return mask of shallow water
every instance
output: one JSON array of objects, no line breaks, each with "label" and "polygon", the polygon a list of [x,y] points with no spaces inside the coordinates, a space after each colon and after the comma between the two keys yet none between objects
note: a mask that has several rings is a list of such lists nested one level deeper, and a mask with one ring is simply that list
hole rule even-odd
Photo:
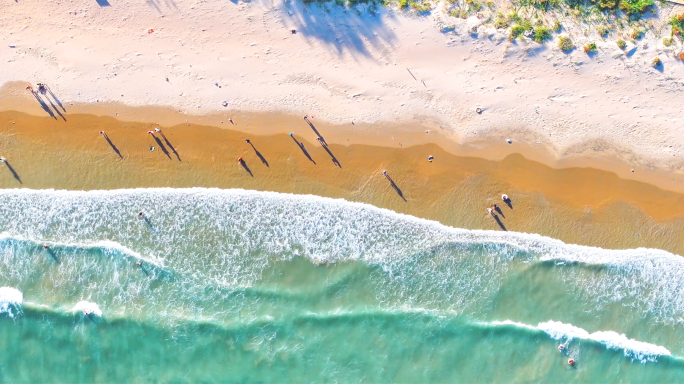
[{"label": "shallow water", "polygon": [[[684,379],[684,346],[680,336],[684,310],[684,258],[656,249],[612,250],[571,245],[536,235],[455,229],[362,204],[316,197],[238,190],[186,189],[144,189],[88,192],[0,190],[0,287],[0,305],[0,342],[5,352],[0,359],[2,381],[21,382],[397,382],[444,382],[577,381],[670,382]],[[557,352],[560,342],[567,346],[564,354]],[[574,367],[567,366],[568,357],[577,360]]]}]

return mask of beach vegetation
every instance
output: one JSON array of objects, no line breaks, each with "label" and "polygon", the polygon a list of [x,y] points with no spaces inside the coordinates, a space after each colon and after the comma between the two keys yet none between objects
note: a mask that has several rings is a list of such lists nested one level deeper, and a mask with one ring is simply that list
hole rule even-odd
[{"label": "beach vegetation", "polygon": [[496,5],[493,1],[487,1],[486,4],[487,7],[491,9],[493,9],[497,6]]},{"label": "beach vegetation", "polygon": [[597,27],[596,29],[599,35],[603,38],[607,37],[610,31],[608,27],[602,25],[602,26]]},{"label": "beach vegetation", "polygon": [[654,4],[654,0],[620,0],[619,7],[622,11],[631,16],[638,17],[642,15],[650,9]]},{"label": "beach vegetation", "polygon": [[623,50],[627,47],[627,43],[622,39],[618,39],[616,43],[618,47],[622,50]]},{"label": "beach vegetation", "polygon": [[598,0],[598,4],[601,9],[604,10],[613,10],[617,8],[619,1],[620,0]]},{"label": "beach vegetation", "polygon": [[428,12],[431,10],[432,6],[429,2],[421,1],[410,1],[410,7],[417,11],[418,12]]},{"label": "beach vegetation", "polygon": [[498,29],[505,29],[509,27],[508,21],[501,12],[499,12],[496,17],[496,18],[494,22],[494,27]]},{"label": "beach vegetation", "polygon": [[542,43],[550,39],[551,37],[551,33],[547,28],[539,26],[541,27],[535,27],[533,37],[534,41],[538,43]]},{"label": "beach vegetation", "polygon": [[511,41],[514,40],[524,33],[527,30],[521,25],[517,24],[512,27],[510,33],[509,38]]},{"label": "beach vegetation", "polygon": [[585,53],[595,53],[597,50],[597,46],[595,42],[590,42],[592,43],[588,43],[583,46],[583,49]]},{"label": "beach vegetation", "polygon": [[630,37],[632,40],[633,41],[641,39],[645,34],[645,31],[638,29],[636,29],[631,32]]},{"label": "beach vegetation", "polygon": [[571,50],[575,47],[574,44],[569,36],[559,36],[558,42],[558,46],[562,51],[566,52]]},{"label": "beach vegetation", "polygon": [[554,24],[552,28],[553,31],[557,33],[559,33],[560,32],[562,28],[562,24],[559,20],[555,20]]},{"label": "beach vegetation", "polygon": [[680,37],[682,37],[684,33],[684,12],[679,14],[671,17],[671,18],[668,23],[671,27],[672,33],[672,35],[676,35]]},{"label": "beach vegetation", "polygon": [[665,47],[669,47],[673,45],[674,41],[674,39],[670,37],[666,37],[664,38],[663,39],[663,44]]}]

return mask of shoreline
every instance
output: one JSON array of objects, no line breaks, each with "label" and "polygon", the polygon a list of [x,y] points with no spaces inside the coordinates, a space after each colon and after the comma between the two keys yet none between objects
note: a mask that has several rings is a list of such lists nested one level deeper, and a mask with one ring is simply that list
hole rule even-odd
[{"label": "shoreline", "polygon": [[[500,132],[483,132],[472,138],[460,137],[432,120],[427,119],[390,122],[341,124],[314,117],[311,121],[326,128],[326,140],[347,146],[356,144],[398,148],[414,145],[433,144],[456,156],[475,157],[498,162],[513,154],[524,154],[527,159],[538,162],[555,169],[576,168],[589,168],[608,171],[623,179],[644,182],[663,189],[680,193],[684,192],[684,169],[663,168],[626,150],[621,151],[604,142],[601,150],[586,154],[559,153],[550,142],[516,134],[505,136]],[[302,117],[281,111],[254,112],[250,111],[233,111],[217,112],[206,115],[190,115],[161,106],[135,107],[119,103],[103,103],[92,104],[70,103],[68,114],[82,114],[113,118],[117,120],[169,127],[190,124],[233,130],[247,134],[269,135],[286,134],[303,126]],[[15,90],[26,85],[22,82],[0,87],[0,113],[15,111],[38,117],[45,114],[34,100],[28,100]],[[524,136],[522,140],[514,139],[510,145],[505,139]],[[11,95],[7,88],[15,89]],[[626,161],[625,156],[634,161]]]},{"label": "shoreline", "polygon": [[[610,172],[588,168],[555,169],[515,153],[497,161],[470,156],[457,156],[432,143],[408,144],[402,148],[339,142],[332,129],[322,124],[316,127],[329,143],[329,149],[342,166],[335,167],[328,152],[314,141],[315,135],[302,120],[293,134],[311,156],[311,162],[286,133],[261,134],[255,124],[250,133],[193,124],[160,128],[167,138],[156,141],[144,132],[155,128],[155,124],[118,121],[113,118],[68,113],[66,122],[14,112],[0,112],[0,149],[20,178],[21,184],[4,168],[0,180],[1,188],[66,189],[90,190],[147,187],[199,187],[238,188],[300,194],[311,194],[360,202],[465,229],[502,229],[486,213],[485,209],[492,204],[504,206],[500,199],[502,192],[512,197],[514,207],[501,221],[507,230],[525,233],[536,233],[568,243],[614,249],[646,247],[663,249],[676,254],[684,254],[684,240],[677,236],[684,228],[684,195],[641,182],[622,179]],[[120,159],[99,133],[103,129],[121,154]],[[244,141],[248,137],[269,165],[262,163],[253,148]],[[395,190],[380,173],[386,169],[397,186]],[[244,157],[253,178],[235,160]],[[427,161],[428,153],[436,157],[433,163]],[[148,151],[150,144],[158,148],[153,152]],[[169,154],[162,153],[160,141]]]},{"label": "shoreline", "polygon": [[[309,115],[341,128],[353,122],[376,129],[391,126],[383,135],[392,135],[400,125],[411,125],[416,132],[439,131],[456,144],[474,145],[490,139],[503,150],[505,138],[554,155],[544,162],[557,167],[586,165],[613,170],[624,178],[636,178],[669,189],[682,190],[684,175],[684,132],[679,127],[682,120],[677,95],[684,93],[684,66],[671,55],[675,47],[662,47],[661,32],[649,33],[627,52],[618,49],[614,40],[629,33],[629,29],[612,32],[608,40],[568,22],[565,26],[578,44],[596,39],[600,51],[590,56],[580,51],[561,52],[553,41],[540,44],[525,38],[509,41],[505,30],[498,30],[472,16],[465,20],[450,16],[438,6],[428,15],[382,9],[375,14],[337,7],[306,6],[297,2],[202,2],[181,1],[154,6],[123,0],[107,7],[74,9],[64,4],[11,3],[6,33],[0,33],[7,59],[0,64],[0,72],[7,74],[0,86],[0,110],[8,110],[7,97],[36,102],[23,90],[28,83],[46,82],[65,105],[84,106],[106,103],[108,107],[145,108],[150,104],[183,117],[202,116],[191,122],[218,126],[222,116],[284,113],[289,116]],[[645,180],[639,175],[653,169],[667,171]],[[656,69],[649,64],[655,54],[663,59],[664,66]],[[121,115],[122,120],[147,121],[138,117]],[[667,6],[662,12],[677,13],[680,8]],[[491,159],[502,159],[507,152],[493,153]]]}]

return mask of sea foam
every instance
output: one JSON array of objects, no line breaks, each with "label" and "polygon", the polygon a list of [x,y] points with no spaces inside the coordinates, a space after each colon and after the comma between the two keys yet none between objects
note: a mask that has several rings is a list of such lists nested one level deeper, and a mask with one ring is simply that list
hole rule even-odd
[{"label": "sea foam", "polygon": [[102,316],[102,312],[97,304],[92,302],[86,301],[80,301],[72,308],[72,312],[77,313],[88,314],[92,314],[100,317]]},{"label": "sea foam", "polygon": [[643,362],[655,362],[658,356],[672,356],[671,352],[665,347],[645,342],[630,339],[626,336],[613,331],[598,331],[591,333],[579,327],[557,321],[552,321],[542,322],[535,326],[508,320],[502,321],[494,321],[490,323],[482,323],[483,325],[500,326],[511,326],[536,331],[541,331],[545,333],[555,340],[571,341],[575,339],[589,340],[597,342],[612,350],[623,350],[625,355],[630,358]]},{"label": "sea foam", "polygon": [[[651,249],[612,250],[568,244],[540,235],[509,232],[459,229],[365,204],[314,196],[238,190],[161,188],[100,191],[0,190],[0,217],[5,217],[0,229],[8,234],[33,239],[55,239],[64,244],[103,244],[109,240],[133,255],[153,255],[178,274],[191,280],[171,298],[159,297],[140,280],[120,277],[119,273],[131,271],[125,263],[106,266],[94,263],[70,266],[69,275],[60,274],[65,280],[79,282],[80,292],[73,291],[73,285],[64,285],[63,292],[78,300],[82,296],[106,304],[109,310],[118,311],[143,297],[167,308],[178,308],[176,302],[180,300],[188,311],[202,313],[207,309],[196,304],[199,297],[206,302],[222,300],[230,289],[253,286],[273,263],[303,257],[318,263],[358,261],[383,271],[390,280],[377,279],[371,283],[384,303],[389,291],[397,294],[393,305],[438,310],[456,310],[465,315],[478,315],[506,283],[513,264],[542,264],[552,266],[541,271],[557,278],[559,290],[570,290],[583,309],[599,313],[616,303],[631,313],[665,324],[677,323],[684,312],[683,258],[661,250]],[[0,259],[0,272],[19,280],[32,272],[33,264],[21,264],[25,258],[11,257],[13,250],[7,250],[5,266]],[[113,273],[100,277],[97,286],[89,285],[88,277],[110,267]],[[141,209],[149,221],[142,221],[136,215]],[[94,287],[95,292],[86,292],[84,287]],[[18,264],[23,275],[16,273]],[[594,264],[607,268],[591,268]]]},{"label": "sea foam", "polygon": [[23,296],[22,292],[12,287],[0,287],[0,313],[7,313],[10,317],[14,317],[23,302]]}]

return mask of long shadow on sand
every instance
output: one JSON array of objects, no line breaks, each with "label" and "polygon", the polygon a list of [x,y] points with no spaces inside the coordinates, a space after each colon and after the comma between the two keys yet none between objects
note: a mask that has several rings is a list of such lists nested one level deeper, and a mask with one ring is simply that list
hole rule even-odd
[{"label": "long shadow on sand", "polygon": [[340,168],[342,168],[341,164],[330,150],[327,145],[323,145],[323,147],[330,156],[331,156],[332,160],[333,163]]},{"label": "long shadow on sand", "polygon": [[166,144],[167,144],[179,161],[181,161],[181,159],[178,153],[175,149],[174,147],[167,138],[163,132],[159,132]]},{"label": "long shadow on sand", "polygon": [[23,184],[21,179],[17,172],[14,169],[10,164],[9,161],[5,160],[5,162],[4,162],[6,166],[10,171],[13,175],[14,178],[21,184]]},{"label": "long shadow on sand", "polygon": [[248,172],[251,177],[254,177],[252,172],[246,163],[246,161],[242,160],[240,161],[240,165],[244,168],[246,172]]},{"label": "long shadow on sand", "polygon": [[290,136],[308,159],[310,161],[315,165],[316,163],[312,158],[308,152],[305,148],[303,143],[301,143],[292,135]]},{"label": "long shadow on sand", "polygon": [[497,223],[502,230],[507,231],[506,227],[504,225],[498,216],[499,215],[493,215],[494,218]]},{"label": "long shadow on sand", "polygon": [[267,161],[264,157],[255,147],[251,141],[248,141],[248,142],[255,152],[255,153],[259,158],[264,165],[268,167],[269,167],[269,165]]},{"label": "long shadow on sand", "polygon": [[53,92],[50,87],[44,84],[43,85],[44,87],[47,92],[55,101],[60,108],[61,108],[64,113],[66,113],[66,109],[65,108],[61,102],[56,96]]},{"label": "long shadow on sand", "polygon": [[110,146],[120,158],[123,158],[119,150],[110,139],[106,133],[102,133],[103,136]]},{"label": "long shadow on sand", "polygon": [[169,152],[164,145],[160,139],[153,134],[150,135],[154,138],[154,139],[165,155],[170,159],[171,159],[171,157]]},{"label": "long shadow on sand", "polygon": [[57,118],[53,112],[50,108],[42,99],[39,93],[31,89],[29,90],[38,102],[43,110],[56,120]]},{"label": "long shadow on sand", "polygon": [[390,183],[392,187],[398,195],[402,198],[404,202],[407,202],[406,198],[404,197],[403,193],[393,180],[389,175],[385,174],[385,176]]}]

